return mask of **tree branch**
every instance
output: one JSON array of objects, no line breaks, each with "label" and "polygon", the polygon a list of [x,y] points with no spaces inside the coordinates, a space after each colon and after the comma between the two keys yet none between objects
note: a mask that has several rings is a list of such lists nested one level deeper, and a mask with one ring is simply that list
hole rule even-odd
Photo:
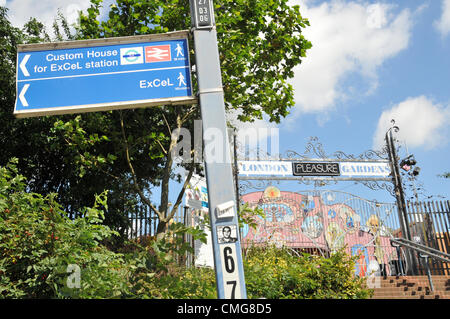
[{"label": "tree branch", "polygon": [[[182,188],[179,193],[176,201],[168,217],[168,221],[169,220],[174,217],[181,202],[187,186],[188,185],[195,170],[195,165],[193,162],[189,169],[188,176],[187,176]],[[192,105],[188,112],[186,112],[184,116],[180,118],[179,114],[177,117],[177,128],[181,128],[188,118],[192,115],[196,108],[196,106]],[[195,149],[190,151],[191,155],[194,154]]]},{"label": "tree branch", "polygon": [[169,220],[174,217],[182,200],[186,188],[190,181],[195,169],[195,165],[191,165],[190,169],[189,170],[188,176],[187,176],[182,188],[179,193],[176,201],[173,207],[169,216],[168,217]]},{"label": "tree branch", "polygon": [[169,124],[163,112],[162,115],[168,130],[170,135],[172,135],[172,132]]},{"label": "tree branch", "polygon": [[192,105],[188,112],[187,111],[181,120],[181,121],[183,124],[196,109],[197,107],[196,105]]},{"label": "tree branch", "polygon": [[[161,205],[160,209],[162,214],[164,214],[164,220],[168,222],[167,215],[168,204],[169,192],[169,187],[170,175],[172,168],[173,162],[172,151],[178,141],[178,136],[172,136],[172,131],[165,117],[166,124],[171,135],[171,139],[168,151],[167,156],[166,164],[164,168],[164,172],[162,177],[161,188]],[[181,128],[180,114],[177,114],[177,128]]]},{"label": "tree branch", "polygon": [[159,145],[162,151],[165,155],[168,155],[168,153],[165,149],[164,147],[158,139],[156,139],[156,141]]},{"label": "tree branch", "polygon": [[133,165],[132,165],[129,153],[129,148],[125,133],[123,117],[122,111],[120,111],[120,117],[121,131],[124,142],[124,146],[125,150],[127,163],[130,169],[131,174],[133,179],[133,184],[141,199],[144,203],[148,206],[157,214],[160,219],[164,217],[148,199],[144,194],[142,190],[139,186],[137,180],[136,174]]}]

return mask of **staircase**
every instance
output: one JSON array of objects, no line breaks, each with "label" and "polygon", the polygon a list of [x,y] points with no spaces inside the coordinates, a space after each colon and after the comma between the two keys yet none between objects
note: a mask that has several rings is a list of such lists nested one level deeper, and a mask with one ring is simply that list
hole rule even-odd
[{"label": "staircase", "polygon": [[387,278],[380,277],[379,287],[374,289],[372,299],[450,299],[450,276],[445,276],[433,275],[432,278],[434,289],[434,291],[431,291],[427,276],[401,276],[385,277]]}]

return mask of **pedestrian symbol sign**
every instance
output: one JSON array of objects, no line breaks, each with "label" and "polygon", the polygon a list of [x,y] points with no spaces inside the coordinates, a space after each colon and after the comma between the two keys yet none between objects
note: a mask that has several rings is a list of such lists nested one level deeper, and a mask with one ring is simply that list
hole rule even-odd
[{"label": "pedestrian symbol sign", "polygon": [[182,56],[180,57],[184,57],[183,48],[179,45],[181,44],[177,44],[176,49],[176,56],[178,57]]}]

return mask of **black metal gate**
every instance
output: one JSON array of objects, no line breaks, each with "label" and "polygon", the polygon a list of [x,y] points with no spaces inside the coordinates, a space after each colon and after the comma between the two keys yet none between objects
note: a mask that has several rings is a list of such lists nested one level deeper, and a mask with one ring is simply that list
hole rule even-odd
[{"label": "black metal gate", "polygon": [[[390,243],[392,238],[404,238],[398,216],[396,203],[381,203],[369,200],[344,192],[327,190],[291,192],[281,191],[272,185],[263,191],[253,192],[244,195],[240,198],[252,208],[259,207],[265,212],[265,218],[255,217],[256,228],[245,227],[241,232],[243,248],[255,245],[263,245],[270,244],[287,247],[300,251],[327,256],[337,249],[344,248],[350,255],[359,256],[355,269],[356,275],[367,276],[374,272],[380,275],[396,275],[410,273],[425,275],[426,271],[423,259],[419,258],[416,252],[412,252],[415,262],[409,261],[406,257],[406,249],[402,247],[397,248]],[[407,202],[407,223],[413,241],[446,253],[450,253],[450,200],[440,202]],[[429,258],[428,262],[433,275],[450,275],[450,264]]]},{"label": "black metal gate", "polygon": [[360,276],[366,276],[376,273],[380,275],[397,275],[399,271],[399,258],[404,263],[405,258],[403,249],[398,255],[396,248],[391,245],[390,239],[395,237],[400,231],[396,203],[381,203],[364,199],[345,192],[324,190],[318,191],[287,192],[278,190],[275,186],[270,186],[264,191],[246,194],[241,197],[242,201],[247,203],[251,207],[258,207],[264,210],[266,218],[256,217],[256,228],[245,227],[242,231],[242,247],[270,244],[287,247],[300,251],[326,256],[339,249],[345,249],[347,253],[358,258],[355,268],[355,273]]}]

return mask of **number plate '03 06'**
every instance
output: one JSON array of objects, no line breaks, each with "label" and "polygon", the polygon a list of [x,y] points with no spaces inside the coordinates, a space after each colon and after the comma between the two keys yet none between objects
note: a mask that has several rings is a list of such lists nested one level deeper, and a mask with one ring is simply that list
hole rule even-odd
[{"label": "number plate '03 06'", "polygon": [[195,0],[195,19],[198,27],[203,27],[212,26],[213,24],[213,12],[211,0]]},{"label": "number plate '03 06'", "polygon": [[236,244],[221,244],[220,247],[221,264],[222,264],[223,281],[224,290],[226,299],[242,299],[241,293],[239,276],[237,264],[236,249]]}]

